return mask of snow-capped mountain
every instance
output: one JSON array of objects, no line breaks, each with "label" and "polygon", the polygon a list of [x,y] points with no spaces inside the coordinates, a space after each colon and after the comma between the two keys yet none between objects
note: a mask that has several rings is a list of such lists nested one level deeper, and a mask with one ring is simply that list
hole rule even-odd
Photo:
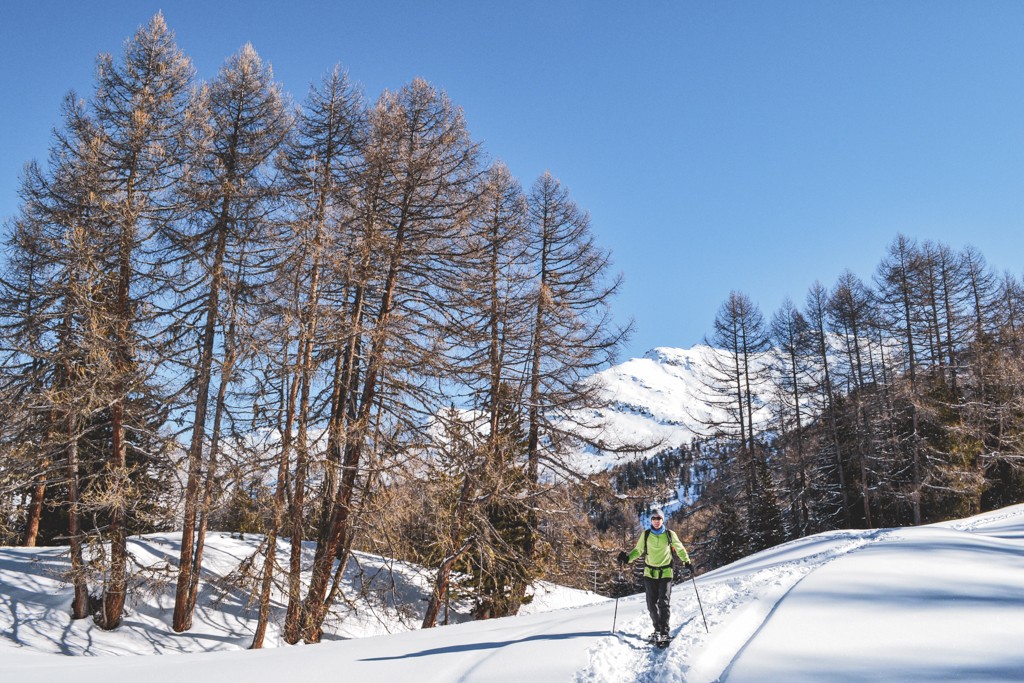
[{"label": "snow-capped mountain", "polygon": [[[725,418],[722,410],[710,406],[728,400],[725,395],[712,389],[715,368],[729,363],[724,351],[705,345],[696,345],[688,349],[661,347],[651,350],[642,357],[629,360],[596,374],[592,380],[600,383],[609,401],[609,408],[595,411],[586,421],[595,425],[588,435],[601,443],[609,444],[609,450],[585,449],[577,462],[581,468],[590,471],[606,469],[631,458],[647,458],[665,450],[688,443],[695,437],[706,433],[708,423]],[[612,452],[612,446],[622,444],[634,444],[648,447],[626,454]],[[763,404],[754,419],[768,420],[768,409]],[[768,363],[768,358],[761,358],[759,363]]]}]

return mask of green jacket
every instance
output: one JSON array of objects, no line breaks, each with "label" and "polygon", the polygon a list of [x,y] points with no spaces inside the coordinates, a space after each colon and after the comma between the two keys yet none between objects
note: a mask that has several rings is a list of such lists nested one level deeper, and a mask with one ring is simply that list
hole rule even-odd
[{"label": "green jacket", "polygon": [[674,531],[667,530],[662,534],[657,534],[653,532],[641,534],[634,549],[628,554],[628,562],[632,562],[644,554],[645,535],[649,536],[646,545],[647,556],[645,564],[644,576],[648,578],[672,578],[671,559],[671,553],[673,549],[682,562],[688,562],[689,558],[685,548]]}]

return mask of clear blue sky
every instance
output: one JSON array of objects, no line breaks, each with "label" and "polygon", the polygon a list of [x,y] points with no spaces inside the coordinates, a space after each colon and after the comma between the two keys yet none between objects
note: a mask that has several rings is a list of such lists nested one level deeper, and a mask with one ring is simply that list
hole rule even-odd
[{"label": "clear blue sky", "polygon": [[548,168],[591,213],[594,230],[627,280],[614,309],[621,318],[635,317],[637,332],[623,356],[636,356],[655,346],[688,346],[701,340],[730,289],[745,291],[770,315],[787,294],[799,304],[815,279],[830,287],[845,267],[868,279],[896,232],[961,247],[973,243],[995,267],[1020,275],[1024,260],[1024,3],[1008,1],[796,1],[658,0],[497,1],[245,2],[3,0],[0,14],[0,216],[16,212],[18,176],[26,159],[44,159],[61,98],[70,88],[88,94],[97,52],[119,53],[124,40],[161,8],[183,49],[194,59],[200,78],[211,79],[227,56],[251,41],[295,99],[303,100],[309,83],[339,62],[372,98],[421,75],[443,89],[464,109],[471,130],[493,158],[503,159],[526,186]]}]

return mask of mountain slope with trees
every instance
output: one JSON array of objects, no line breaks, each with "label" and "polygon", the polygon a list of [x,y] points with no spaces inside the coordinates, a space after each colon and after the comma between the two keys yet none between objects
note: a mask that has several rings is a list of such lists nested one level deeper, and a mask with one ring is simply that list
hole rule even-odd
[{"label": "mountain slope with trees", "polygon": [[602,373],[618,414],[614,429],[640,431],[664,444],[653,463],[617,465],[618,492],[635,499],[638,513],[653,500],[678,499],[687,506],[677,519],[697,546],[696,556],[713,567],[782,541],[829,529],[916,525],[983,512],[1024,500],[1024,400],[1024,340],[1021,316],[1024,290],[1018,276],[992,273],[977,250],[914,240],[900,234],[890,245],[869,284],[848,271],[830,288],[815,282],[801,308],[788,301],[767,321],[748,296],[734,291],[721,307],[706,345],[687,350],[658,349],[642,361],[634,360]]},{"label": "mountain slope with trees", "polygon": [[[422,78],[369,100],[341,68],[331,69],[295,107],[253,47],[243,46],[209,82],[201,82],[160,14],[127,41],[122,56],[100,55],[93,92],[67,95],[45,162],[26,165],[19,213],[7,221],[0,293],[0,543],[69,546],[72,614],[116,630],[145,573],[127,549],[130,535],[181,532],[171,627],[188,632],[204,582],[205,539],[211,531],[257,534],[263,543],[239,567],[259,606],[250,647],[263,646],[276,593],[285,594],[284,641],[316,643],[344,593],[344,568],[358,551],[430,567],[432,588],[421,626],[435,626],[451,601],[469,601],[477,619],[516,614],[538,579],[610,591],[615,553],[634,538],[646,509],[666,503],[700,570],[709,570],[787,540],[836,529],[915,525],[986,511],[1024,500],[1024,285],[1015,274],[994,274],[978,251],[896,236],[868,282],[847,271],[832,286],[812,285],[801,307],[789,300],[767,317],[747,293],[730,292],[701,344],[689,350],[657,348],[646,357],[612,365],[631,327],[616,323],[610,308],[622,281],[568,187],[547,171],[526,188],[474,138],[459,106]],[[315,547],[308,572],[303,564],[304,541]]]}]

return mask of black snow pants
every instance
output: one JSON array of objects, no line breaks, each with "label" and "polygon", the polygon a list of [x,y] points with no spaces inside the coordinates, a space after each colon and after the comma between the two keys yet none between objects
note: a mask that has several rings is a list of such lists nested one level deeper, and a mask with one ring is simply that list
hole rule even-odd
[{"label": "black snow pants", "polygon": [[667,634],[669,629],[670,607],[670,598],[672,583],[672,578],[664,578],[658,579],[646,577],[644,579],[647,606],[655,631]]}]

